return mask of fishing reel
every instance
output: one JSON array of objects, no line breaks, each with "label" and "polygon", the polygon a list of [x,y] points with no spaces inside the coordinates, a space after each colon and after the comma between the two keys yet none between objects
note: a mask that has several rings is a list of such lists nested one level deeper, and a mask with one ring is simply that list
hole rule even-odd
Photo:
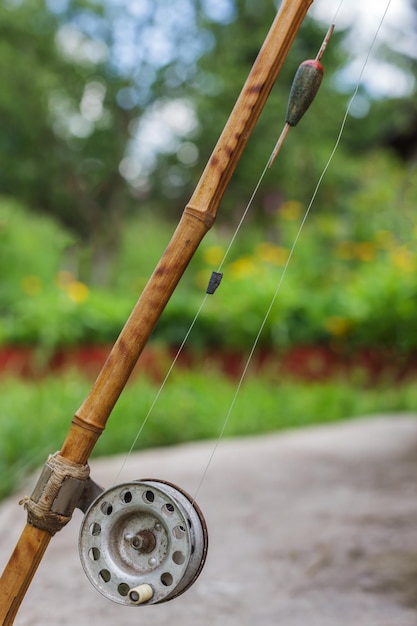
[{"label": "fishing reel", "polygon": [[131,606],[161,603],[179,596],[193,584],[201,572],[205,562],[208,544],[208,535],[204,518],[198,506],[188,494],[171,483],[154,479],[145,479],[115,486],[101,493],[90,505],[83,520],[79,537],[79,551],[82,565],[88,578],[95,588],[107,598],[119,604]]}]

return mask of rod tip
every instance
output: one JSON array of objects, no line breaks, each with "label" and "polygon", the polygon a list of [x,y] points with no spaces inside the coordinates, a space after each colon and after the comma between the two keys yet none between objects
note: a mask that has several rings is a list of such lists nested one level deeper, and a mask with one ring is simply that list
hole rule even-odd
[{"label": "rod tip", "polygon": [[334,32],[335,26],[334,24],[331,24],[326,34],[322,44],[316,57],[316,61],[320,61],[323,55],[329,41]]}]

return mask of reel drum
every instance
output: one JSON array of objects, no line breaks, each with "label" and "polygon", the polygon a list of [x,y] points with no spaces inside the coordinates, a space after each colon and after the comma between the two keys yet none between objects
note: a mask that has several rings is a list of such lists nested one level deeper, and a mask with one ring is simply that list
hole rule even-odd
[{"label": "reel drum", "polygon": [[81,526],[79,538],[79,552],[82,565],[89,580],[103,595],[117,603],[125,605],[156,604],[176,597],[188,589],[198,577],[203,567],[206,557],[208,542],[207,528],[201,511],[188,494],[170,483],[153,479],[146,479],[116,486],[100,494],[87,510]]}]

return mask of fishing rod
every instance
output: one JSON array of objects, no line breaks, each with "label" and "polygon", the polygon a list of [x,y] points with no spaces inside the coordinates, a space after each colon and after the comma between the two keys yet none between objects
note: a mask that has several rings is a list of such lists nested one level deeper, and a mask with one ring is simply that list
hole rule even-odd
[{"label": "fishing rod", "polygon": [[[146,479],[117,486],[105,491],[90,478],[88,459],[149,337],[200,242],[214,223],[220,202],[297,33],[313,0],[282,0],[281,6],[195,190],[166,249],[120,334],[87,397],[74,416],[61,449],[47,460],[32,494],[21,501],[27,511],[27,522],[0,580],[0,620],[3,625],[12,625],[15,617],[52,537],[70,521],[76,507],[85,513],[80,535],[80,557],[88,578],[102,594],[120,604],[138,605],[158,603],[174,598],[190,587],[201,572],[207,554],[208,536],[203,515],[194,500],[180,488],[166,481]],[[314,71],[322,71],[316,63]]]}]

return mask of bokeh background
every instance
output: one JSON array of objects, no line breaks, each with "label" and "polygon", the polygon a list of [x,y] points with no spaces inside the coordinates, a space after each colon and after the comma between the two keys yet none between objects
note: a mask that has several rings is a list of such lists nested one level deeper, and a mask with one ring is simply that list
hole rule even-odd
[{"label": "bokeh background", "polygon": [[[15,488],[23,476],[59,447],[68,425],[166,245],[208,159],[276,13],[276,3],[263,0],[6,0],[0,5],[0,394],[0,491],[3,496]],[[323,59],[326,73],[320,92],[305,118],[291,133],[273,168],[268,171],[225,262],[222,286],[206,303],[136,445],[145,447],[218,436],[248,355],[278,286],[304,214],[335,143],[349,102],[356,88],[340,144],[323,180],[266,323],[225,434],[250,434],[388,410],[416,410],[417,287],[416,166],[417,147],[416,58],[417,4],[411,0],[392,0],[384,17],[386,3],[342,3],[336,18],[336,30]],[[167,308],[97,450],[98,455],[128,450],[202,301],[210,274],[220,263],[283,126],[289,89],[299,63],[315,56],[339,3],[316,0],[300,31],[223,200],[216,225],[207,236]]]}]

